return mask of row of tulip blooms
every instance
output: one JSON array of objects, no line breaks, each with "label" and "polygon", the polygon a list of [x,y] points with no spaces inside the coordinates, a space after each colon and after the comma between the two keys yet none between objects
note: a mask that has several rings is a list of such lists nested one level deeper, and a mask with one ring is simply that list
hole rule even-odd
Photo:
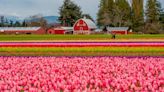
[{"label": "row of tulip blooms", "polygon": [[164,47],[164,42],[0,42],[0,47],[91,47],[95,46],[94,47],[101,46],[110,47],[108,46],[123,47],[146,47],[144,46],[151,47]]}]

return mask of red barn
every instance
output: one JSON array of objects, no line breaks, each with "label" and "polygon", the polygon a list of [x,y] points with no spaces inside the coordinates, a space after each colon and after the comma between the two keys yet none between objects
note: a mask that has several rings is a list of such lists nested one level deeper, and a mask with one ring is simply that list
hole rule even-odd
[{"label": "red barn", "polygon": [[53,28],[48,30],[48,34],[65,34],[65,30],[61,28]]},{"label": "red barn", "polygon": [[50,34],[69,34],[70,33],[71,34],[73,30],[73,28],[71,27],[56,27],[58,28],[53,28],[49,29],[47,33]]},{"label": "red barn", "polygon": [[0,33],[3,34],[45,34],[45,30],[43,28],[39,27],[0,27]]},{"label": "red barn", "polygon": [[90,34],[91,32],[92,31],[96,29],[97,28],[95,24],[92,20],[84,18],[83,19],[79,19],[78,22],[77,20],[73,27],[73,33],[76,34]]},{"label": "red barn", "polygon": [[108,33],[121,34],[131,34],[133,32],[129,32],[129,28],[127,27],[107,27]]}]

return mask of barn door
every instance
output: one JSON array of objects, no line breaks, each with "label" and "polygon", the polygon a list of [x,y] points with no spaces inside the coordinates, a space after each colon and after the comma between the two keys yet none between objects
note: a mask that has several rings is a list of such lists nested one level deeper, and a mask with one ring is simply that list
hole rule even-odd
[{"label": "barn door", "polygon": [[80,31],[83,31],[83,27],[80,27]]}]

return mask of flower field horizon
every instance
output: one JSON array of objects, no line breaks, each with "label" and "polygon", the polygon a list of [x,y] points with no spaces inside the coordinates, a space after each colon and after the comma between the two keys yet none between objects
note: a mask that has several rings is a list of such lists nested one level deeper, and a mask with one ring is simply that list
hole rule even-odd
[{"label": "flower field horizon", "polygon": [[126,92],[130,92],[134,91],[138,92],[143,91],[162,92],[164,89],[164,58],[162,57],[0,57],[0,92],[6,91],[10,91],[15,92],[19,91],[28,92],[38,92],[42,91],[51,92],[105,92],[120,92],[118,91]]}]

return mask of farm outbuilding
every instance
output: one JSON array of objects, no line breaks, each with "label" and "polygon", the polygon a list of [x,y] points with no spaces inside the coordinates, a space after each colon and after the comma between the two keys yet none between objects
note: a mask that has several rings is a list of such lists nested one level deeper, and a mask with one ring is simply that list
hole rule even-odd
[{"label": "farm outbuilding", "polygon": [[0,27],[0,33],[3,34],[45,34],[45,30],[43,28],[39,27]]},{"label": "farm outbuilding", "polygon": [[50,34],[73,34],[73,28],[71,27],[55,27],[57,28],[53,28],[49,29],[47,33]]},{"label": "farm outbuilding", "polygon": [[73,27],[73,33],[76,34],[89,34],[97,28],[95,23],[93,21],[89,19],[83,18],[84,19],[80,19],[76,21]]},{"label": "farm outbuilding", "polygon": [[132,34],[132,30],[130,29],[128,28],[130,27],[107,27],[107,29],[108,33],[119,34],[124,34],[124,35],[128,34]]}]

